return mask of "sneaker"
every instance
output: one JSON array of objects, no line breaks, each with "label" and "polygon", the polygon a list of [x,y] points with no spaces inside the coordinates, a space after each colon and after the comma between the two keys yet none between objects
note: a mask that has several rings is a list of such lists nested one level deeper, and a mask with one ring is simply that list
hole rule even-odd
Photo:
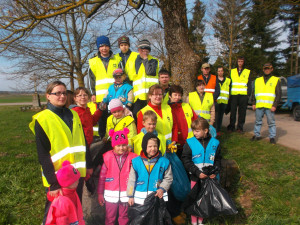
[{"label": "sneaker", "polygon": [[175,225],[184,225],[185,223],[185,216],[184,218],[182,214],[181,214],[173,218],[172,219],[172,220],[174,224]]},{"label": "sneaker", "polygon": [[253,141],[257,141],[261,140],[261,137],[258,137],[254,135],[250,140]]},{"label": "sneaker", "polygon": [[243,129],[237,129],[237,132],[241,134],[245,134],[244,133]]},{"label": "sneaker", "polygon": [[272,144],[276,144],[275,138],[270,138],[270,143]]}]

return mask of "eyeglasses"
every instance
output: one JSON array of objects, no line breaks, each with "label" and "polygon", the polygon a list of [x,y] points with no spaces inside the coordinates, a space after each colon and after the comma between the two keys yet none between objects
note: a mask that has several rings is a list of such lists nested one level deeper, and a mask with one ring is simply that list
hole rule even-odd
[{"label": "eyeglasses", "polygon": [[76,97],[80,98],[84,97],[82,98],[85,98],[89,96],[86,94],[82,94],[84,95],[76,95]]},{"label": "eyeglasses", "polygon": [[271,70],[273,68],[271,67],[267,67],[263,68],[263,70]]},{"label": "eyeglasses", "polygon": [[59,97],[60,96],[62,95],[67,96],[67,92],[53,92],[55,93],[50,93],[50,95],[54,95]]}]

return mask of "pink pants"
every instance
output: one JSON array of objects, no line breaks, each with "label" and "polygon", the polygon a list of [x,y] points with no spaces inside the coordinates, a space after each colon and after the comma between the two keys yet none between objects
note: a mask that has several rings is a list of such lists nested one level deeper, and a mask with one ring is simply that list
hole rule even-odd
[{"label": "pink pants", "polygon": [[[203,220],[203,218],[201,217],[191,216],[191,223],[194,224],[200,223],[201,224]],[[191,188],[193,188],[197,182],[191,180]]]},{"label": "pink pants", "polygon": [[106,201],[105,204],[106,212],[105,221],[105,225],[114,225],[117,218],[117,212],[119,212],[119,214],[118,221],[119,225],[127,225],[129,221],[127,212],[128,208],[128,203],[121,203],[123,202],[115,203],[111,203]]}]

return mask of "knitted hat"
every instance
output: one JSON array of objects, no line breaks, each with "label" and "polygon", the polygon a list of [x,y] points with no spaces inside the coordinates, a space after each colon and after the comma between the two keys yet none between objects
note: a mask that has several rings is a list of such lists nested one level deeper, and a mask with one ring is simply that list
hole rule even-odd
[{"label": "knitted hat", "polygon": [[114,146],[123,144],[128,145],[128,139],[127,134],[129,133],[129,129],[125,127],[124,129],[120,131],[116,131],[116,133],[112,128],[109,132],[109,136],[111,137],[111,144],[113,148]]},{"label": "knitted hat", "polygon": [[130,47],[130,42],[128,37],[126,36],[122,36],[118,38],[118,45],[120,46],[121,43],[125,43],[129,45]]},{"label": "knitted hat", "polygon": [[111,112],[115,112],[115,111],[124,109],[123,106],[123,105],[120,99],[113,99],[109,102],[108,106],[108,110]]},{"label": "knitted hat", "polygon": [[147,50],[151,51],[151,46],[150,42],[146,39],[139,41],[138,46],[138,48],[143,49],[149,49]]},{"label": "knitted hat", "polygon": [[110,42],[108,37],[104,36],[99,36],[101,37],[98,37],[96,41],[97,49],[100,49],[98,48],[104,45],[108,45],[106,46],[110,47]]},{"label": "knitted hat", "polygon": [[119,76],[124,74],[124,73],[123,69],[119,68],[117,70],[116,68],[113,72],[113,76]]},{"label": "knitted hat", "polygon": [[79,180],[80,176],[80,172],[71,165],[69,161],[68,162],[67,160],[62,163],[62,168],[59,169],[56,175],[57,177],[58,183],[59,183],[61,187],[67,187],[74,183],[78,180]]},{"label": "knitted hat", "polygon": [[149,132],[145,134],[142,141],[142,149],[146,157],[147,155],[147,146],[149,139],[155,138],[156,140],[157,138],[157,145],[160,146],[160,140],[156,135],[151,132]]}]

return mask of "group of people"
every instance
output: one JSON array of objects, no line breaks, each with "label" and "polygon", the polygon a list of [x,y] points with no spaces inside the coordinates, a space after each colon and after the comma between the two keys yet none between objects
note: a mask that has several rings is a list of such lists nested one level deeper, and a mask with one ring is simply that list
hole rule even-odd
[{"label": "group of people", "polygon": [[[96,42],[98,51],[96,56],[91,59],[89,72],[91,91],[81,86],[75,90],[73,98],[76,104],[67,104],[67,89],[65,84],[60,81],[56,81],[49,84],[46,91],[47,109],[35,114],[29,126],[36,137],[38,158],[42,168],[42,176],[47,195],[43,224],[84,224],[81,204],[83,184],[98,170],[99,181],[97,189],[99,204],[106,208],[105,224],[115,224],[116,219],[120,225],[129,223],[127,211],[133,204],[143,204],[149,193],[156,192],[156,196],[167,201],[167,208],[175,224],[184,224],[186,215],[182,211],[182,202],[176,199],[170,190],[173,178],[170,162],[164,155],[168,152],[178,156],[190,177],[192,187],[201,179],[217,179],[221,166],[221,152],[219,140],[209,133],[214,125],[217,135],[221,135],[222,117],[229,104],[231,109],[230,122],[227,131],[235,131],[236,115],[238,110],[237,132],[243,132],[248,96],[251,91],[250,70],[244,68],[244,57],[238,58],[238,68],[231,70],[230,78],[224,77],[224,67],[218,67],[216,76],[210,73],[210,64],[204,63],[201,68],[202,74],[197,77],[194,92],[189,93],[185,103],[183,99],[183,88],[179,85],[170,85],[170,73],[165,69],[159,70],[159,61],[150,55],[151,45],[148,40],[141,40],[138,45],[138,52],[131,51],[129,38],[125,36],[119,37],[118,42],[121,52],[115,55],[112,53],[109,39],[105,36],[99,36]],[[271,143],[275,143],[276,130],[274,120],[274,115],[280,96],[280,83],[276,77],[270,75],[273,69],[269,63],[264,65],[264,75],[255,81],[253,107],[256,113],[255,135],[252,140],[260,140],[261,119],[265,113],[268,118]],[[97,135],[106,144],[96,157],[92,158],[90,148]],[[202,171],[205,166],[214,166],[216,172],[208,176]],[[191,224],[202,224],[203,218],[191,216]]]}]

